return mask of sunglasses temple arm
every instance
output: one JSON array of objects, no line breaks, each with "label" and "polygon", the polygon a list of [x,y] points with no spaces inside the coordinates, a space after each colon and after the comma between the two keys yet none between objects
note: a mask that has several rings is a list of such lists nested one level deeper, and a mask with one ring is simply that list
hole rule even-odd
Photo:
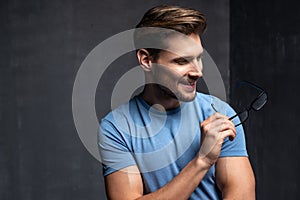
[{"label": "sunglasses temple arm", "polygon": [[244,80],[237,83],[237,85],[238,87],[242,85],[248,85],[261,91],[263,92],[266,91],[257,85],[248,81]]},{"label": "sunglasses temple arm", "polygon": [[235,117],[239,115],[239,113],[237,113],[237,114],[229,118],[229,120],[231,120],[235,118]]}]

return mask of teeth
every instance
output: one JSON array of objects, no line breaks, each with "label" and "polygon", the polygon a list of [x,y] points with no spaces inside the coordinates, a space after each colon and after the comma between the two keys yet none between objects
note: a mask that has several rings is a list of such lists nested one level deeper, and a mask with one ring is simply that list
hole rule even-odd
[{"label": "teeth", "polygon": [[195,83],[196,82],[183,82],[183,84],[193,86]]}]

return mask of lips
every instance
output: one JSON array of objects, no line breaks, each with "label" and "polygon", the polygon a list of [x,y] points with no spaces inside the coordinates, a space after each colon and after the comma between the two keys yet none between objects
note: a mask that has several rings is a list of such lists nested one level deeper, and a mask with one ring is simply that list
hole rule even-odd
[{"label": "lips", "polygon": [[185,90],[190,91],[194,91],[194,90],[196,87],[196,82],[194,81],[191,82],[183,81],[179,83],[182,84],[185,89]]},{"label": "lips", "polygon": [[180,83],[184,85],[191,86],[192,86],[196,85],[196,81],[190,81],[192,82],[186,81],[181,81]]}]

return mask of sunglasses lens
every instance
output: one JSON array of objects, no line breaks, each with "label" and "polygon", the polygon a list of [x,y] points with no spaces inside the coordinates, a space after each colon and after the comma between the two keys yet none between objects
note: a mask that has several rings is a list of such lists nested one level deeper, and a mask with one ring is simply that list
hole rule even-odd
[{"label": "sunglasses lens", "polygon": [[257,111],[261,109],[265,104],[267,101],[267,95],[268,94],[264,93],[260,95],[258,99],[255,100],[252,104],[252,108]]},{"label": "sunglasses lens", "polygon": [[238,116],[240,120],[240,123],[242,123],[246,121],[248,117],[248,111],[245,111],[240,113],[239,112]]}]

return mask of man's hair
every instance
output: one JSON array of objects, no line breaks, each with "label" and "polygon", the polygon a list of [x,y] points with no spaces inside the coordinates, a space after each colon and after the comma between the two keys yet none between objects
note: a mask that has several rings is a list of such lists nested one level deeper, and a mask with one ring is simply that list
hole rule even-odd
[{"label": "man's hair", "polygon": [[[137,25],[136,28],[154,27],[159,28],[164,28],[174,30],[186,35],[195,34],[202,34],[205,30],[207,25],[205,16],[200,12],[196,10],[189,8],[185,8],[177,6],[163,5],[157,6],[152,8],[146,12],[141,20]],[[147,40],[148,33],[144,31],[140,31],[140,33],[137,32],[135,35],[135,41]],[[156,59],[160,50],[156,49],[147,48],[148,51],[153,58]]]}]

